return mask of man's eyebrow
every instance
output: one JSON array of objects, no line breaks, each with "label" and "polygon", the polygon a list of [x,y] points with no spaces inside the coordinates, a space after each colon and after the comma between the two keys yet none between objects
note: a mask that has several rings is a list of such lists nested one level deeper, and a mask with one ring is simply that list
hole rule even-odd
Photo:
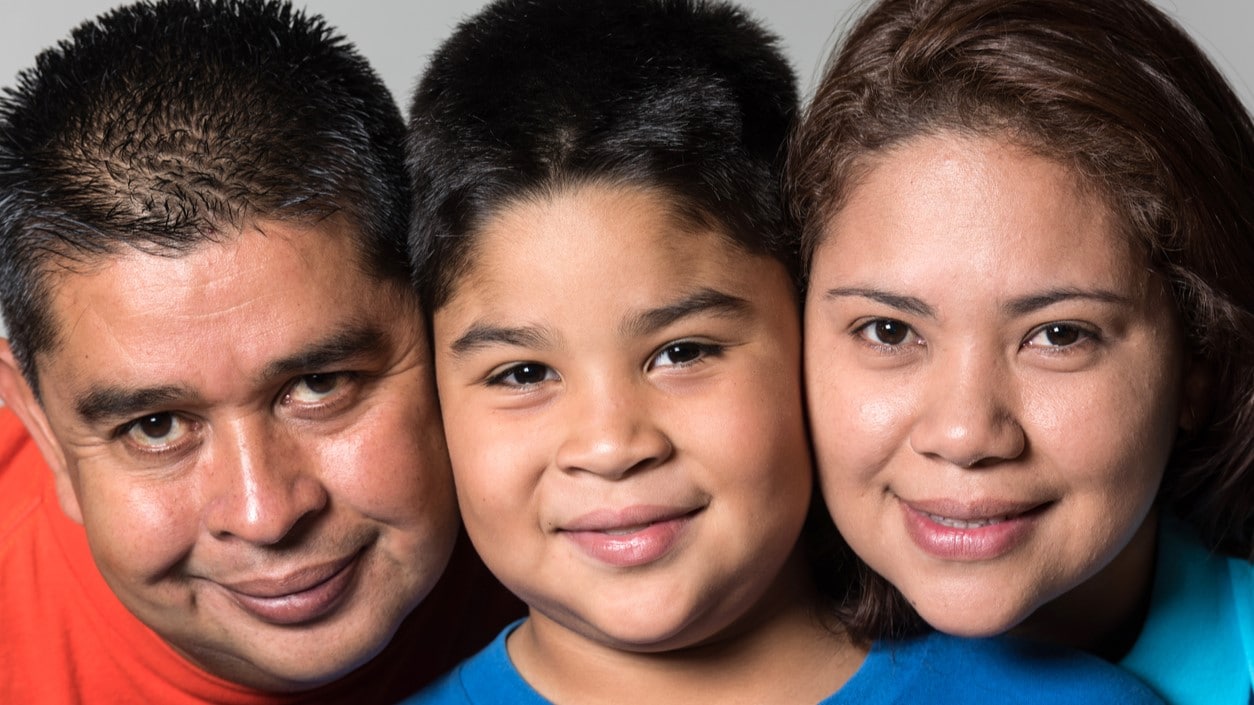
[{"label": "man's eyebrow", "polygon": [[[95,425],[108,420],[130,419],[159,407],[176,403],[195,405],[202,397],[193,389],[180,385],[162,385],[142,388],[129,388],[114,386],[92,388],[76,399],[75,408],[78,415],[86,424]],[[374,353],[383,348],[388,338],[380,329],[372,325],[362,325],[343,328],[293,354],[267,364],[261,376],[263,382],[297,373],[326,368],[350,359]]]},{"label": "man's eyebrow", "polygon": [[623,333],[629,337],[645,335],[661,329],[686,317],[702,314],[733,318],[747,316],[752,308],[749,302],[745,299],[709,288],[704,288],[696,292],[668,305],[644,311],[632,317],[623,327]]},{"label": "man's eyebrow", "polygon": [[448,346],[455,357],[462,357],[476,350],[497,345],[536,348],[550,347],[551,338],[542,328],[531,326],[508,327],[483,323],[475,323]]},{"label": "man's eyebrow", "polygon": [[273,361],[267,364],[261,375],[262,382],[332,367],[345,361],[374,354],[386,347],[389,336],[372,323],[344,327],[332,332],[322,339],[311,344],[293,354]]},{"label": "man's eyebrow", "polygon": [[196,395],[189,389],[176,385],[167,385],[144,388],[130,389],[119,387],[102,387],[92,389],[77,398],[75,402],[75,410],[82,421],[90,425],[95,425],[105,421],[130,419],[154,408],[177,401],[184,402],[195,399]]},{"label": "man's eyebrow", "polygon": [[935,315],[934,309],[922,300],[916,297],[900,295],[872,288],[854,287],[837,287],[826,291],[823,297],[829,300],[846,297],[856,297],[869,299],[903,312],[934,319]]},{"label": "man's eyebrow", "polygon": [[1011,300],[1003,306],[1003,310],[1012,317],[1016,317],[1032,313],[1057,303],[1070,300],[1082,299],[1122,305],[1131,305],[1131,301],[1125,296],[1106,290],[1092,290],[1069,288],[1061,288]]}]

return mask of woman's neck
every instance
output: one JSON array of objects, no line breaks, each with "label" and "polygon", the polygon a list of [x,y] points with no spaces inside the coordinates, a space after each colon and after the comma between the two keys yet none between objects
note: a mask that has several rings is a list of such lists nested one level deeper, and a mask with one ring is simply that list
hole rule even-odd
[{"label": "woman's neck", "polygon": [[1158,519],[1157,510],[1152,510],[1125,549],[1108,565],[1090,579],[1039,609],[1013,632],[1018,635],[1082,649],[1113,662],[1120,660],[1136,642],[1149,609],[1155,566]]}]

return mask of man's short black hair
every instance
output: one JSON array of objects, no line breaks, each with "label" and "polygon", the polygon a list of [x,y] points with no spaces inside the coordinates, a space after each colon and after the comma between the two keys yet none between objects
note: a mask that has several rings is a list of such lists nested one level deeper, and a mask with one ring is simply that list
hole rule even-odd
[{"label": "man's short black hair", "polygon": [[699,0],[498,0],[461,25],[435,54],[412,99],[407,159],[416,190],[410,249],[429,313],[446,302],[472,255],[475,230],[500,209],[520,199],[579,183],[606,182],[661,190],[684,215],[713,226],[750,252],[772,255],[793,269],[795,254],[783,220],[779,192],[782,148],[798,105],[795,78],[773,35],[732,4]]},{"label": "man's short black hair", "polygon": [[321,20],[274,0],[169,0],[120,7],[78,27],[67,40],[44,52],[0,98],[0,296],[14,354],[33,389],[38,390],[35,355],[56,346],[59,333],[48,309],[54,279],[66,271],[85,271],[129,247],[160,256],[177,256],[259,218],[314,222],[335,212],[346,216],[361,241],[361,266],[372,274],[404,282],[408,276],[404,240],[408,227],[408,185],[403,162],[404,122],[392,97],[364,59]]}]

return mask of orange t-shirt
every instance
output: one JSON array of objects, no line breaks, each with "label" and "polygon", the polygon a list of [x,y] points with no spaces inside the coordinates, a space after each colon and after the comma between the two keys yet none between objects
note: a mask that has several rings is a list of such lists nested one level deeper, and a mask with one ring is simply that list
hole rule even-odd
[{"label": "orange t-shirt", "polygon": [[186,660],[130,613],[111,592],[93,562],[82,526],[65,517],[56,499],[52,475],[27,432],[9,409],[0,408],[0,702],[30,705],[136,702],[172,704],[210,703],[247,705],[303,703],[392,703],[412,693],[483,646],[511,620],[523,614],[523,609],[485,570],[463,537],[440,584],[399,630],[392,642],[376,659],[339,682],[303,694],[274,695],[242,687],[208,674]]}]

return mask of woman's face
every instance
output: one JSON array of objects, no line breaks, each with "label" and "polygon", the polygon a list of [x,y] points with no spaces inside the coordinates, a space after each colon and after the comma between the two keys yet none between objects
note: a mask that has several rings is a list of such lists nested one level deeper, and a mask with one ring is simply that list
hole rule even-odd
[{"label": "woman's face", "polygon": [[[1120,235],[1113,212],[1066,167],[1000,139],[942,134],[913,139],[876,157],[828,226],[815,253],[805,310],[805,371],[814,441],[825,498],[840,529],[860,557],[897,587],[933,627],[962,636],[1004,632],[1107,567],[1145,581],[1152,556],[1152,523],[1146,524],[1180,422],[1185,361],[1183,334],[1170,297],[1140,250]],[[1123,584],[1118,599],[1136,600],[1136,586]]]}]

